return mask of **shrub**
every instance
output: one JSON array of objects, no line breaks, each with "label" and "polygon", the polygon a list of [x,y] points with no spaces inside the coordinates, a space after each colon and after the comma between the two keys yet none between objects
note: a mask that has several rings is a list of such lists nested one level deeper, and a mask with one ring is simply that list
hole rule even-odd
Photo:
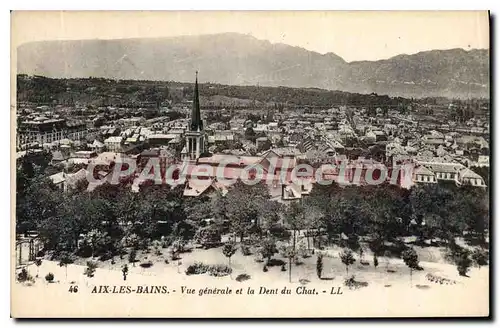
[{"label": "shrub", "polygon": [[266,266],[270,267],[277,266],[282,266],[286,264],[283,260],[279,259],[273,259],[275,258],[271,259],[267,262]]},{"label": "shrub", "polygon": [[268,268],[267,265],[264,265],[263,270],[263,272],[268,272]]},{"label": "shrub", "polygon": [[354,263],[355,261],[353,254],[353,252],[349,249],[345,249],[340,253],[340,257],[342,262],[346,267],[346,272],[348,275],[348,267]]},{"label": "shrub", "polygon": [[251,277],[250,275],[246,274],[241,274],[237,276],[235,280],[239,282],[242,282],[250,279]]},{"label": "shrub", "polygon": [[109,260],[113,258],[113,256],[112,252],[108,251],[106,252],[99,257],[100,262],[101,261],[105,261]]},{"label": "shrub", "polygon": [[196,233],[194,237],[194,241],[199,244],[205,249],[218,246],[221,242],[221,234],[220,230],[213,226],[209,226],[201,228],[196,232]]},{"label": "shrub", "polygon": [[146,261],[148,262],[144,262],[139,265],[143,268],[149,268],[153,266],[153,263],[150,261]]},{"label": "shrub", "polygon": [[322,254],[318,254],[316,264],[316,272],[319,279],[323,278],[322,277],[323,263],[323,256]]},{"label": "shrub", "polygon": [[188,275],[199,274],[203,274],[207,272],[209,268],[209,266],[204,264],[200,262],[196,262],[193,264],[188,266],[185,272],[187,276]]},{"label": "shrub", "polygon": [[282,272],[286,271],[286,266],[284,264],[281,266],[281,270]]},{"label": "shrub", "polygon": [[353,275],[349,277],[344,280],[344,285],[349,288],[352,289],[355,285],[356,281],[355,280],[355,276]]},{"label": "shrub", "polygon": [[455,261],[457,268],[457,270],[461,276],[467,276],[467,273],[469,269],[472,264],[472,261],[469,256],[471,251],[465,250],[456,256]]},{"label": "shrub", "polygon": [[18,274],[17,276],[17,280],[20,282],[25,282],[31,280],[31,277],[28,272],[24,267]]},{"label": "shrub", "polygon": [[209,275],[217,277],[225,276],[231,274],[232,270],[229,266],[221,264],[213,265],[207,265],[203,263],[199,262],[195,262],[195,263],[189,266],[188,267],[185,272],[187,276],[188,275],[201,274],[209,273]]},{"label": "shrub", "polygon": [[241,245],[241,251],[244,256],[247,256],[252,255],[251,249],[249,245]]},{"label": "shrub", "polygon": [[350,277],[345,279],[344,281],[344,285],[350,289],[357,289],[362,287],[366,287],[368,286],[368,282],[356,281],[354,274]]},{"label": "shrub", "polygon": [[50,283],[52,283],[54,280],[54,274],[50,272],[45,276],[45,280]]},{"label": "shrub", "polygon": [[232,273],[232,269],[228,266],[223,264],[216,264],[218,265],[213,265],[209,266],[208,271],[209,275],[211,276],[220,277],[229,275]]},{"label": "shrub", "polygon": [[373,260],[373,264],[375,268],[377,268],[379,263],[378,260],[378,258],[376,254],[374,252]]},{"label": "shrub", "polygon": [[413,249],[409,249],[404,251],[402,255],[404,263],[407,265],[410,270],[410,281],[412,284],[412,274],[413,270],[419,270],[420,267],[418,263],[418,256],[415,250]]},{"label": "shrub", "polygon": [[85,275],[90,278],[94,276],[96,268],[97,268],[97,264],[96,263],[91,261],[87,261],[87,266],[84,272]]},{"label": "shrub", "polygon": [[129,255],[128,261],[130,262],[128,263],[133,263],[137,262],[137,251],[134,249],[132,249]]},{"label": "shrub", "polygon": [[230,241],[225,244],[224,245],[222,248],[222,252],[229,260],[229,265],[231,265],[231,257],[235,254],[237,249],[235,243]]},{"label": "shrub", "polygon": [[471,255],[471,257],[475,264],[479,267],[483,266],[488,265],[488,253],[486,250],[480,249],[475,249]]},{"label": "shrub", "polygon": [[261,254],[262,258],[267,259],[269,263],[271,259],[274,254],[278,253],[278,251],[275,240],[271,238],[267,238],[262,241],[260,245],[259,252]]}]

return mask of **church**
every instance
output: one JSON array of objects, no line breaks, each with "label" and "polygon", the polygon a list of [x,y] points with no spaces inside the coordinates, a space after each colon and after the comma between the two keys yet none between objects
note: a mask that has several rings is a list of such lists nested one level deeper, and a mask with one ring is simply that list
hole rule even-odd
[{"label": "church", "polygon": [[203,123],[201,116],[200,107],[199,97],[198,76],[198,72],[196,72],[196,77],[195,82],[193,103],[191,115],[191,122],[185,134],[186,141],[185,146],[181,153],[182,160],[195,161],[199,159],[201,155],[205,153],[206,145],[206,134],[204,130]]}]

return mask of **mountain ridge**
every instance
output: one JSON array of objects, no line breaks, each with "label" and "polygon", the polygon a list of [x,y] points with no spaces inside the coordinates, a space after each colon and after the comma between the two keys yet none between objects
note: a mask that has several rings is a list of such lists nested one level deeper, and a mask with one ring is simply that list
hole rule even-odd
[{"label": "mountain ridge", "polygon": [[203,80],[220,84],[282,86],[326,89],[360,93],[375,93],[409,97],[441,96],[465,98],[489,96],[489,49],[471,49],[427,50],[412,54],[402,54],[376,61],[358,61],[348,62],[333,52],[323,54],[300,47],[258,39],[248,34],[223,33],[215,34],[151,38],[38,41],[23,44],[18,47],[18,73],[51,77],[74,78],[91,76],[118,79],[135,79],[191,81],[195,70],[201,71]]}]

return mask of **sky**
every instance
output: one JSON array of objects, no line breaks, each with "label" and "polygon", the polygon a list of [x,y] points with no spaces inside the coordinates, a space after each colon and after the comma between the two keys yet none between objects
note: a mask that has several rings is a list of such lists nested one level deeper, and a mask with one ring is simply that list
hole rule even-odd
[{"label": "sky", "polygon": [[154,37],[163,37],[234,32],[246,34],[275,43],[279,42],[321,53],[333,52],[347,61],[386,59],[399,54],[411,54],[427,50],[461,48],[465,49],[482,48],[489,48],[489,19],[486,11],[356,11],[176,11],[108,11],[66,12],[52,11],[18,11],[11,14],[12,47],[16,47],[24,42],[47,40],[105,39]]}]

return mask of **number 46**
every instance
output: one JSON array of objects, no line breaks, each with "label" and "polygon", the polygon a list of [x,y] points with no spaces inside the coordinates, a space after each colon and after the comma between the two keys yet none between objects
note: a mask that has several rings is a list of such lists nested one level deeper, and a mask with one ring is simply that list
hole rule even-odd
[{"label": "number 46", "polygon": [[78,286],[75,286],[71,285],[68,291],[71,293],[77,293],[78,291]]}]

